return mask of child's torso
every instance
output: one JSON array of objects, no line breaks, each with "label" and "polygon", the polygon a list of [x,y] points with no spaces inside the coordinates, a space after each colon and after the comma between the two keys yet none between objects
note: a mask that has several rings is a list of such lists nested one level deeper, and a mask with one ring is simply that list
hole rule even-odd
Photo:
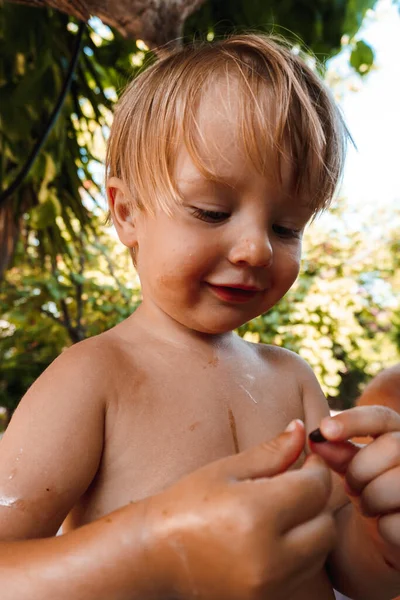
[{"label": "child's torso", "polygon": [[[107,411],[104,450],[98,473],[87,491],[71,512],[64,525],[64,530],[88,523],[124,505],[159,492],[183,476],[212,461],[276,437],[293,418],[304,418],[299,388],[295,374],[283,369],[274,349],[260,353],[256,346],[244,344],[234,351],[194,351],[182,346],[143,344],[116,357],[114,368],[118,370],[115,389]],[[296,600],[317,600],[334,599],[327,576],[323,573],[296,595]]]}]

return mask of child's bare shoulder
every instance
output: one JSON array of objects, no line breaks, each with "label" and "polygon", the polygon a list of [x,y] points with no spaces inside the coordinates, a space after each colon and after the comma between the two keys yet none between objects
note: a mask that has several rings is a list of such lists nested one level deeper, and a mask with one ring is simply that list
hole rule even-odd
[{"label": "child's bare shoulder", "polygon": [[[53,363],[59,363],[68,368],[77,369],[81,369],[98,364],[100,367],[103,363],[107,363],[113,356],[118,347],[117,337],[112,329],[102,333],[85,339],[65,349]],[[78,359],[84,362],[77,362]]]},{"label": "child's bare shoulder", "polygon": [[306,361],[298,354],[288,349],[273,345],[262,343],[250,343],[261,358],[276,369],[288,373],[288,369],[291,374],[298,376],[300,382],[303,378],[314,377],[312,370]]},{"label": "child's bare shoulder", "polygon": [[67,385],[69,390],[84,388],[86,397],[90,391],[91,398],[106,399],[108,394],[112,392],[115,383],[118,379],[118,374],[125,354],[124,345],[114,330],[116,328],[86,339],[67,348],[57,357],[32,386],[28,393],[53,387]]},{"label": "child's bare shoulder", "polygon": [[258,353],[266,362],[272,368],[275,375],[280,381],[285,382],[290,381],[297,386],[303,407],[307,428],[309,431],[318,426],[320,419],[330,413],[327,402],[316,376],[309,364],[301,356],[290,350],[275,346],[260,343],[253,345]]}]

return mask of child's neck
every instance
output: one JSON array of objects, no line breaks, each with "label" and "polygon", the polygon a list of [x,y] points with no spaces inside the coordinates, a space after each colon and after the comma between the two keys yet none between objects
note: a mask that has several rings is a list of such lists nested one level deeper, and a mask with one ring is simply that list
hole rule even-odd
[{"label": "child's neck", "polygon": [[185,347],[194,347],[192,346],[213,348],[217,347],[221,348],[225,346],[230,345],[234,336],[232,331],[219,334],[213,334],[205,333],[189,328],[162,312],[142,303],[136,310],[130,318],[132,325],[138,326],[143,330],[147,331],[149,336],[157,338],[166,342]]}]

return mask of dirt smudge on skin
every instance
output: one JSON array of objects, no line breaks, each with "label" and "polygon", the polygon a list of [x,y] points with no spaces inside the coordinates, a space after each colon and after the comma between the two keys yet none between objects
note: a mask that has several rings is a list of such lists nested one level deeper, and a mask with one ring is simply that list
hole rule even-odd
[{"label": "dirt smudge on skin", "polygon": [[208,365],[215,367],[217,366],[219,362],[219,358],[216,356],[214,356],[208,361]]},{"label": "dirt smudge on skin", "polygon": [[189,430],[192,431],[200,424],[200,421],[197,421],[195,422],[189,426]]},{"label": "dirt smudge on skin", "polygon": [[236,423],[233,412],[230,407],[228,410],[229,420],[231,430],[234,444],[235,452],[239,454],[239,447],[237,433],[236,427]]}]

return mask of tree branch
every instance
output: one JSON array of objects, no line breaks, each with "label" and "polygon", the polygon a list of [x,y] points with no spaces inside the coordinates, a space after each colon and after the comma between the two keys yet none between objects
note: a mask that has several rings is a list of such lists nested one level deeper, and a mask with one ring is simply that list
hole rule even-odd
[{"label": "tree branch", "polygon": [[59,318],[50,311],[42,307],[40,307],[39,310],[40,312],[50,318],[58,324],[61,325],[66,328],[67,326],[65,322],[64,322],[62,318]]},{"label": "tree branch", "polygon": [[87,21],[91,15],[96,16],[106,24],[118,30],[124,37],[134,39],[141,39],[147,43],[150,48],[156,49],[167,44],[178,44],[182,35],[183,24],[187,18],[203,4],[206,0],[10,0],[16,3],[37,7],[57,9],[82,21]]}]

